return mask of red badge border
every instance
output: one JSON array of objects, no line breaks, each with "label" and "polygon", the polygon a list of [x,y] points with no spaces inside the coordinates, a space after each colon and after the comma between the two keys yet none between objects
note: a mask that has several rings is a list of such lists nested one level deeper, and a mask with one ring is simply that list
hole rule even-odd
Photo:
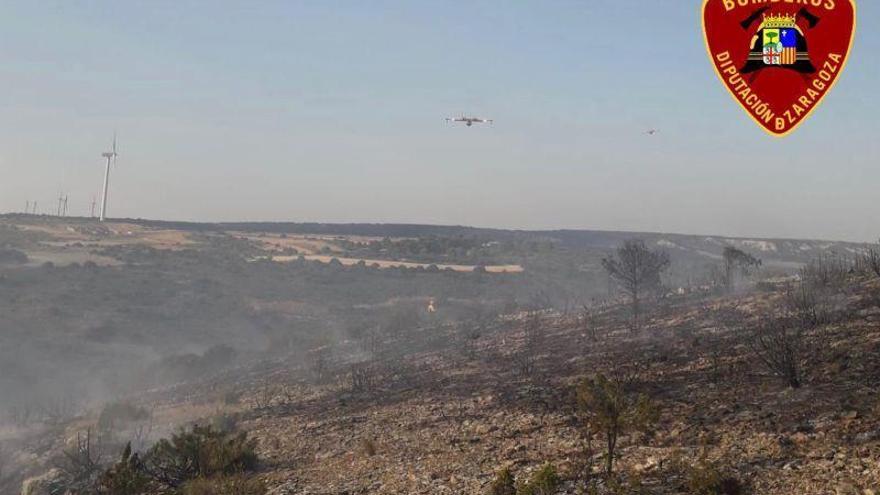
[{"label": "red badge border", "polygon": [[768,129],[762,124],[758,120],[751,112],[746,109],[742,108],[742,105],[734,92],[727,84],[717,65],[714,60],[711,48],[709,44],[706,22],[706,8],[710,1],[721,1],[719,0],[703,0],[703,3],[700,14],[700,21],[702,26],[703,38],[705,47],[714,71],[724,87],[735,101],[738,107],[744,111],[763,131],[772,136],[778,138],[784,138],[795,130],[811,116],[812,112],[818,108],[832,90],[844,72],[849,61],[853,46],[858,22],[857,8],[855,0],[848,0],[853,9],[853,26],[845,58],[839,72],[833,80],[821,99],[814,105],[809,108],[806,114],[796,123],[783,133],[775,133]]}]

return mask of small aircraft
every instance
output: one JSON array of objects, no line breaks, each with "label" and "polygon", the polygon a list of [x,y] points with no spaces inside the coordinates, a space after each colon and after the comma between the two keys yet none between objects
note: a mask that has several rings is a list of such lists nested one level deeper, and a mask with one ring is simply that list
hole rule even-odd
[{"label": "small aircraft", "polygon": [[471,117],[461,116],[462,117],[448,118],[444,119],[448,122],[460,122],[465,123],[465,125],[469,127],[476,123],[485,123],[492,124],[494,120],[475,117]]},{"label": "small aircraft", "polygon": [[657,129],[651,129],[647,131],[646,132],[647,135],[653,135],[651,136],[658,134],[660,131]]}]

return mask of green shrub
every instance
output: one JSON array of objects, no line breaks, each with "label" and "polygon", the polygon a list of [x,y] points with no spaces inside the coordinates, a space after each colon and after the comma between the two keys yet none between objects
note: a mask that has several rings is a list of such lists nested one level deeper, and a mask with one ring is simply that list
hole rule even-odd
[{"label": "green shrub", "polygon": [[498,471],[495,478],[487,491],[487,495],[516,495],[515,480],[509,468],[505,467]]},{"label": "green shrub", "polygon": [[735,477],[731,476],[725,472],[715,464],[702,460],[688,469],[686,486],[688,494],[695,495],[741,495],[745,493],[745,488],[741,482]]},{"label": "green shrub", "polygon": [[265,484],[260,480],[239,474],[228,476],[218,476],[210,478],[199,478],[188,482],[183,486],[182,495],[264,495],[266,491]]},{"label": "green shrub", "polygon": [[[120,460],[97,477],[93,490],[89,488],[87,483],[67,484],[67,489],[74,488],[70,493],[81,494],[118,495],[144,495],[156,493],[171,495],[261,495],[265,492],[265,486],[258,480],[249,478],[246,473],[255,469],[257,464],[254,441],[248,440],[244,432],[236,434],[226,431],[220,431],[208,426],[197,426],[190,431],[182,431],[168,439],[162,439],[141,457],[132,452],[131,445],[126,445]],[[77,452],[88,452],[88,436],[82,445]],[[82,454],[77,456],[91,459],[91,455]],[[90,461],[89,466],[98,466],[94,461]]]},{"label": "green shrub", "polygon": [[606,476],[610,477],[613,472],[613,465],[618,439],[623,434],[629,431],[638,431],[645,430],[657,421],[659,413],[656,407],[646,396],[629,394],[625,391],[622,383],[600,374],[581,383],[577,389],[577,400],[579,407],[586,417],[590,434],[603,436],[605,441],[606,458],[605,469]]},{"label": "green shrub", "polygon": [[98,493],[102,495],[139,495],[145,493],[149,486],[150,480],[143,469],[143,465],[137,454],[133,454],[130,442],[125,448],[119,461],[109,469],[103,473],[98,482]]},{"label": "green shrub", "polygon": [[547,463],[540,469],[534,473],[529,481],[521,486],[517,491],[517,495],[554,495],[561,481],[555,469],[551,464]]},{"label": "green shrub", "polygon": [[256,469],[257,459],[254,441],[248,439],[245,433],[234,434],[215,430],[210,426],[195,425],[191,431],[184,431],[174,435],[169,439],[163,439],[153,446],[145,457],[146,470],[158,481],[164,485],[173,488],[179,488],[188,481],[200,478],[209,478],[221,475],[232,475]]}]

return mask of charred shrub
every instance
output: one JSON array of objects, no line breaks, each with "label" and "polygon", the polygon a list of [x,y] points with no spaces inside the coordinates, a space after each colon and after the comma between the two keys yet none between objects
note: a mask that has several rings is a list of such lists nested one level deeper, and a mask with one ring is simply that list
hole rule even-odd
[{"label": "charred shrub", "polygon": [[599,330],[600,326],[596,314],[593,309],[586,305],[584,305],[577,318],[577,326],[580,330],[583,338],[587,339],[591,342],[595,342],[599,340]]},{"label": "charred shrub", "polygon": [[377,454],[377,449],[374,441],[368,438],[364,438],[361,442],[361,450],[367,457],[371,457]]},{"label": "charred shrub", "polygon": [[486,328],[486,322],[477,318],[459,324],[456,329],[456,342],[463,357],[467,359],[473,359],[477,356],[477,352],[479,340],[485,332]]},{"label": "charred shrub", "polygon": [[787,289],[784,299],[784,304],[786,309],[800,327],[804,329],[810,329],[830,323],[832,319],[825,291],[815,286],[805,283],[800,283]]},{"label": "charred shrub", "polygon": [[792,318],[771,316],[765,319],[754,331],[749,344],[754,354],[763,365],[770,371],[781,378],[790,388],[799,388],[802,383],[802,371],[804,359],[807,354],[806,338],[803,330]]},{"label": "charred shrub", "polygon": [[523,377],[530,378],[534,376],[537,370],[538,358],[541,351],[545,348],[546,334],[540,313],[536,311],[527,314],[524,322],[523,333],[523,342],[521,348],[515,353],[513,357],[517,370]]},{"label": "charred shrub", "polygon": [[354,393],[371,392],[376,385],[377,380],[375,367],[368,361],[363,363],[355,363],[350,366],[349,379],[350,390]]},{"label": "charred shrub", "polygon": [[282,387],[268,378],[265,378],[260,384],[255,387],[255,392],[252,397],[256,408],[259,409],[263,409],[271,406],[273,402],[279,395]]},{"label": "charred shrub", "polygon": [[87,430],[84,434],[78,433],[74,445],[63,452],[63,456],[58,463],[61,474],[59,484],[63,489],[62,493],[91,493],[96,487],[103,468],[103,454],[104,446],[99,442],[94,442],[91,430]]},{"label": "charred shrub", "polygon": [[106,405],[102,410],[98,419],[98,427],[100,431],[111,431],[117,426],[123,424],[142,421],[149,419],[151,413],[147,410],[127,402],[117,402]]},{"label": "charred shrub", "polygon": [[23,252],[15,249],[9,248],[0,248],[0,264],[26,264],[29,260],[28,256]]},{"label": "charred shrub", "polygon": [[398,304],[386,315],[382,324],[382,328],[385,334],[390,337],[396,339],[400,338],[419,327],[421,323],[421,315],[417,307],[412,304]]},{"label": "charred shrub", "polygon": [[227,388],[220,393],[218,397],[220,402],[221,402],[225,405],[230,406],[240,404],[242,396],[241,392],[233,388]]},{"label": "charred shrub", "polygon": [[146,374],[156,383],[165,383],[190,380],[206,374],[218,371],[228,366],[234,361],[237,354],[234,349],[226,345],[217,345],[206,350],[202,355],[191,353],[167,356],[152,365]]},{"label": "charred shrub", "polygon": [[800,278],[802,282],[813,287],[820,288],[838,288],[842,286],[846,283],[848,275],[853,267],[852,263],[844,258],[832,255],[825,255],[814,259],[807,263],[800,271]]},{"label": "charred shrub", "polygon": [[874,249],[870,249],[865,257],[865,261],[869,269],[878,277],[880,277],[880,250]]},{"label": "charred shrub", "polygon": [[308,367],[314,381],[318,384],[324,384],[329,377],[332,369],[333,362],[332,349],[328,346],[324,346],[317,349],[310,351],[308,357]]}]

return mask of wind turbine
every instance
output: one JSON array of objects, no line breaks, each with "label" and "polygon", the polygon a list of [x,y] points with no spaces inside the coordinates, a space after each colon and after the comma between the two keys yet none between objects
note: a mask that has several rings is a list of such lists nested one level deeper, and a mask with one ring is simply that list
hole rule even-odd
[{"label": "wind turbine", "polygon": [[109,185],[109,177],[111,166],[111,161],[114,165],[116,162],[116,158],[118,155],[116,151],[116,133],[114,132],[111,151],[102,153],[102,157],[106,158],[107,160],[103,185],[103,190],[99,221],[105,221],[106,215],[107,202]]}]

